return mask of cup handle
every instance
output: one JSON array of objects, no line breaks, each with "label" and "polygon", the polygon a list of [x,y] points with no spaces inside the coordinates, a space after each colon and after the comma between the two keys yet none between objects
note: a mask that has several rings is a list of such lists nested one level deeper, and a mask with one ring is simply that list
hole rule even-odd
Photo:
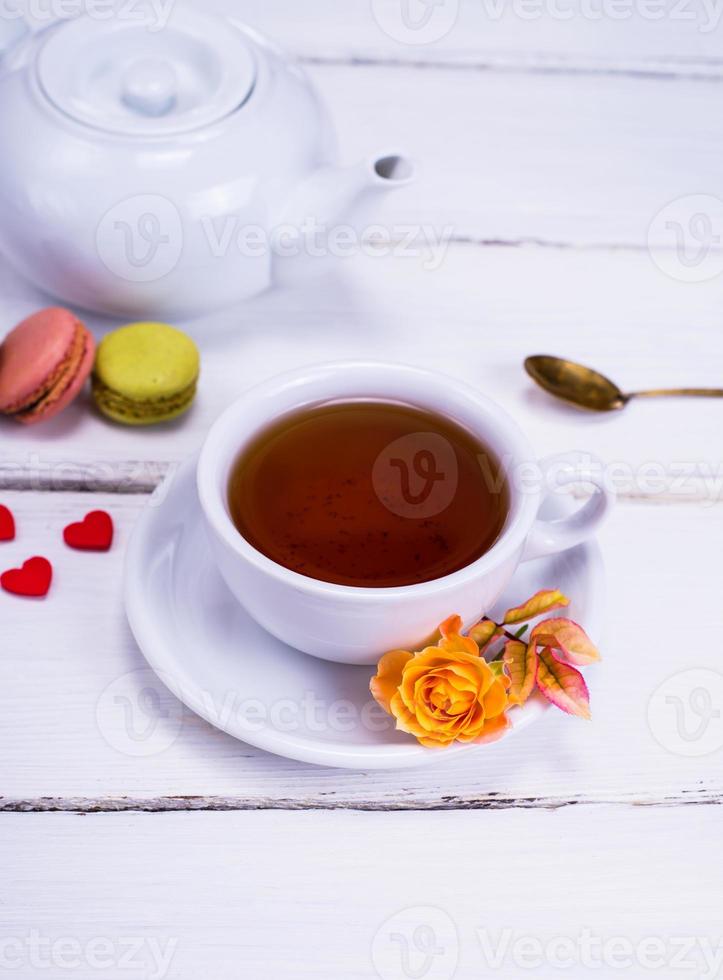
[{"label": "cup handle", "polygon": [[604,466],[599,460],[586,454],[572,452],[548,457],[540,462],[543,485],[549,495],[567,486],[581,483],[592,484],[595,488],[595,493],[585,504],[569,517],[552,520],[537,519],[528,538],[522,561],[528,561],[558,553],[576,546],[594,535],[606,518],[615,504],[616,494],[607,484],[604,477]]}]

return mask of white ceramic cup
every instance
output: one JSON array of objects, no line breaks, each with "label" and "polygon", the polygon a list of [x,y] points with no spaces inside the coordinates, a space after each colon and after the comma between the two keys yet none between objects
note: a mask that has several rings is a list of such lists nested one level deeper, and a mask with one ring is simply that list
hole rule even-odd
[{"label": "white ceramic cup", "polygon": [[[371,665],[390,649],[414,649],[450,615],[459,614],[466,626],[474,624],[506,588],[520,562],[572,548],[595,533],[615,500],[605,484],[601,468],[588,455],[586,468],[581,470],[578,455],[560,456],[538,463],[523,433],[501,408],[474,389],[443,375],[403,365],[371,362],[346,362],[305,368],[274,378],[247,391],[223,413],[210,430],[200,456],[197,474],[199,496],[215,561],[229,588],[252,617],[274,636],[295,648],[325,660],[349,664]],[[490,551],[463,569],[440,579],[417,585],[389,588],[359,588],[327,583],[301,575],[274,562],[249,544],[234,526],[228,504],[228,481],[239,454],[264,428],[284,414],[332,400],[390,399],[422,407],[457,421],[498,457],[509,484],[509,510],[502,532]],[[596,493],[569,518],[547,522],[537,518],[545,493],[580,481],[594,485]]]}]

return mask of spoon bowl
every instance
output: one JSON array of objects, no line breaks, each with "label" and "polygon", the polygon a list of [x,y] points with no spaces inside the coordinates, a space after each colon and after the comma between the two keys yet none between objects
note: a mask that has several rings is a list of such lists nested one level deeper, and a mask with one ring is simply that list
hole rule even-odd
[{"label": "spoon bowl", "polygon": [[593,411],[602,412],[616,411],[625,407],[631,396],[626,395],[610,380],[598,372],[592,369],[568,360],[548,355],[537,355],[526,358],[525,368],[529,376],[541,387],[552,395],[576,406]]}]

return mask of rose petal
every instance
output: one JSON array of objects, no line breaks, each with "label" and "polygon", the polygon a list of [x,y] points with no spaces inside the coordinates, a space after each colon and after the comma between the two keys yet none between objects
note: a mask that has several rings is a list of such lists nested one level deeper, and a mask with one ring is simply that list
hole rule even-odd
[{"label": "rose petal", "polygon": [[[424,712],[439,720],[444,721],[463,713],[468,710],[471,703],[475,700],[476,696],[474,691],[461,694],[450,687],[444,681],[433,678],[422,678],[415,686],[413,707],[417,714]],[[412,707],[405,697],[405,703],[408,708]]]},{"label": "rose petal", "polygon": [[421,730],[419,725],[415,723],[415,715],[407,709],[400,692],[396,692],[392,697],[390,701],[390,712],[396,720],[396,729],[407,733],[415,735]]},{"label": "rose petal", "polygon": [[[481,733],[472,740],[476,744],[488,744],[496,741],[500,739],[506,734],[510,727],[510,723],[508,718],[504,713],[485,723],[484,727]],[[461,736],[458,741],[469,741]]]},{"label": "rose petal", "polygon": [[488,684],[487,672],[481,668],[479,658],[474,665],[466,663],[452,664],[448,665],[444,670],[439,672],[443,676],[451,682],[455,681],[459,689],[465,691],[478,691],[480,687]]},{"label": "rose petal", "polygon": [[489,686],[486,675],[488,671],[487,665],[478,657],[474,659],[473,664],[456,663],[447,663],[444,669],[436,668],[427,671],[417,656],[404,670],[402,682],[398,690],[407,710],[415,715],[427,710],[426,705],[430,702],[430,688],[442,685],[448,687],[451,679],[456,678],[460,683],[460,693],[467,701],[474,700]]},{"label": "rose petal", "polygon": [[467,664],[476,667],[482,662],[477,647],[473,654],[465,649],[447,651],[439,647],[429,647],[414,656],[413,662],[408,669],[421,670],[439,669]]},{"label": "rose petal", "polygon": [[468,636],[463,636],[459,634],[452,634],[442,638],[439,643],[439,648],[450,654],[455,654],[458,652],[462,652],[479,659],[480,655],[480,650],[475,640]]},{"label": "rose petal", "polygon": [[504,712],[508,705],[508,697],[504,685],[496,681],[490,688],[484,696],[483,701],[484,709],[486,718],[491,720]]},{"label": "rose petal", "polygon": [[375,700],[387,713],[391,714],[390,702],[402,682],[403,671],[406,663],[413,658],[413,654],[406,651],[396,650],[386,654],[379,660],[377,675],[370,680],[370,690]]},{"label": "rose petal", "polygon": [[459,693],[467,692],[473,689],[477,690],[478,684],[471,684],[470,679],[463,674],[448,670],[442,672],[443,679],[451,689]]},{"label": "rose petal", "polygon": [[426,748],[437,749],[443,749],[448,747],[454,743],[456,739],[453,734],[450,736],[437,738],[429,736],[417,736],[419,743]]},{"label": "rose petal", "polygon": [[557,608],[568,606],[570,601],[558,590],[548,590],[539,592],[524,604],[509,610],[504,617],[504,624],[511,625],[526,622],[544,613]]},{"label": "rose petal", "polygon": [[550,702],[569,714],[589,720],[591,715],[589,704],[589,692],[582,674],[573,667],[558,659],[551,649],[543,647],[538,650],[537,684],[541,692]]},{"label": "rose petal", "polygon": [[429,729],[422,723],[422,719],[407,711],[401,696],[397,693],[392,699],[391,704],[392,713],[396,719],[396,726],[397,730],[414,736],[424,745],[436,746],[440,744],[451,744],[456,738],[455,721],[441,726],[437,723],[433,729]]},{"label": "rose petal", "polygon": [[461,633],[463,625],[461,617],[458,615],[452,615],[439,626],[439,632],[442,638],[444,638]]}]

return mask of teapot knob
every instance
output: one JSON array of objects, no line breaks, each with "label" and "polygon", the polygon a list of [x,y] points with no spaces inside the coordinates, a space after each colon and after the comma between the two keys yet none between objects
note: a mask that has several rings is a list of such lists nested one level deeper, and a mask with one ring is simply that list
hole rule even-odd
[{"label": "teapot knob", "polygon": [[122,82],[122,100],[129,108],[146,116],[155,117],[164,115],[172,109],[176,103],[177,81],[176,72],[168,62],[156,59],[145,59],[134,62],[124,74]]}]

